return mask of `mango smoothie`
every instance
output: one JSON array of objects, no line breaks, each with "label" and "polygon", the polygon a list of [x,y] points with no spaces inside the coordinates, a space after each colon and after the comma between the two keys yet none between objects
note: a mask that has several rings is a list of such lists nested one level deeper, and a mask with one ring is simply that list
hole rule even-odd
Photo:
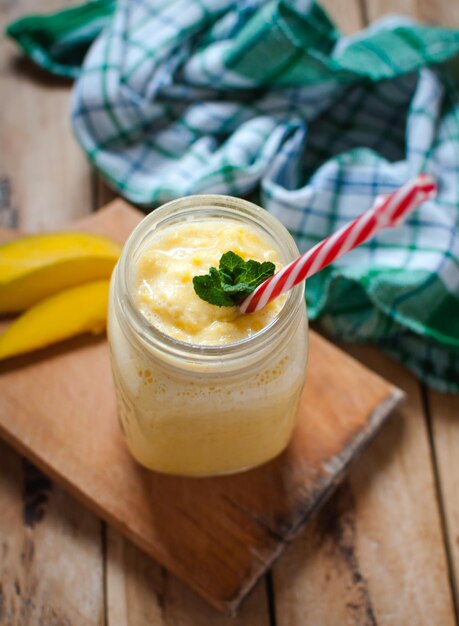
[{"label": "mango smoothie", "polygon": [[[159,220],[159,227],[147,229],[131,249],[128,243],[112,279],[109,315],[109,333],[120,423],[130,452],[142,465],[160,472],[192,476],[206,476],[240,471],[260,464],[278,455],[287,445],[294,425],[299,397],[303,386],[307,352],[307,325],[303,295],[293,292],[279,298],[257,313],[242,315],[237,307],[218,307],[201,300],[194,291],[192,278],[218,266],[221,255],[230,250],[247,260],[271,261],[278,269],[290,259],[268,228],[257,225],[260,211],[270,227],[275,220],[265,212],[237,199],[257,215],[251,220],[221,209],[210,214],[189,206],[182,218],[167,205],[144,220]],[[161,210],[170,218],[161,222]],[[119,284],[122,272],[125,284]]]}]

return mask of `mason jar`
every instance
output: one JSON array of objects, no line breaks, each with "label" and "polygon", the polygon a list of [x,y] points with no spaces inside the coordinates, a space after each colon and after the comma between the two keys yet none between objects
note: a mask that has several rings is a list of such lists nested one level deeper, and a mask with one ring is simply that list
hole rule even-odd
[{"label": "mason jar", "polygon": [[299,255],[295,242],[283,225],[266,211],[242,199],[217,195],[196,195],[172,201],[149,214],[133,231],[126,243],[112,277],[109,304],[108,331],[120,426],[131,454],[143,466],[159,472],[188,476],[206,476],[234,473],[260,465],[280,454],[288,444],[294,426],[300,396],[304,382],[308,348],[307,321],[303,284],[288,292],[281,310],[269,324],[251,336],[232,343],[215,345],[198,345],[178,340],[162,332],[147,320],[136,305],[134,289],[135,267],[150,239],[164,228],[190,221],[215,221],[215,229],[222,219],[255,228],[279,252],[282,265],[286,264]]}]

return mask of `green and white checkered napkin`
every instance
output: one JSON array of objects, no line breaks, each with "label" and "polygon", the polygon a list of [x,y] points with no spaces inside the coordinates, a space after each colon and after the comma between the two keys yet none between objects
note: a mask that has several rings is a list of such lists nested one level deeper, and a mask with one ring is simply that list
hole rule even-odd
[{"label": "green and white checkered napkin", "polygon": [[459,391],[459,31],[422,26],[401,17],[388,17],[353,38],[342,37],[319,6],[307,0],[120,0],[114,13],[88,53],[74,91],[72,118],[76,137],[94,165],[121,194],[148,208],[178,196],[208,192],[253,197],[289,227],[303,251],[369,207],[378,194],[387,194],[420,171],[430,172],[440,185],[437,200],[425,204],[401,227],[385,232],[308,281],[307,294],[310,317],[320,318],[328,331],[349,341],[374,341],[438,390]]}]

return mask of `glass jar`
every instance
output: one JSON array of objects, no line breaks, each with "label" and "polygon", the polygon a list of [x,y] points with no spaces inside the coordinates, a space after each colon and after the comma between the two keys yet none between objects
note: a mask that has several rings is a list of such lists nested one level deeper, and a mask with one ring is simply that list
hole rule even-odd
[{"label": "glass jar", "polygon": [[148,322],[136,306],[133,289],[136,264],[149,238],[160,229],[191,220],[228,220],[253,227],[279,250],[284,265],[300,254],[293,239],[283,225],[266,211],[244,200],[220,195],[196,195],[170,202],[151,213],[137,226],[127,241],[112,277],[109,305],[108,332],[120,423],[128,448],[137,461],[148,468],[165,473],[192,476],[206,476],[238,472],[261,464],[277,456],[287,445],[293,429],[300,395],[304,382],[308,346],[306,310],[302,284],[290,291],[281,310],[270,324],[252,336],[236,342],[223,345],[195,345],[177,340],[163,333]]}]

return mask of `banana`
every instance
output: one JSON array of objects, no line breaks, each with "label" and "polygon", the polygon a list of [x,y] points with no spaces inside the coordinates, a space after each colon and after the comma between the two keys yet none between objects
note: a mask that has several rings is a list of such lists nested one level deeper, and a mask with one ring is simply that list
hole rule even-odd
[{"label": "banana", "polygon": [[88,283],[61,292],[40,302],[18,317],[0,336],[0,360],[37,350],[84,333],[100,334],[106,330],[109,279]]},{"label": "banana", "polygon": [[42,300],[62,290],[91,281],[109,278],[121,251],[121,245],[102,236],[80,232],[59,232],[55,233],[26,236],[0,246],[0,314],[22,311]]}]

